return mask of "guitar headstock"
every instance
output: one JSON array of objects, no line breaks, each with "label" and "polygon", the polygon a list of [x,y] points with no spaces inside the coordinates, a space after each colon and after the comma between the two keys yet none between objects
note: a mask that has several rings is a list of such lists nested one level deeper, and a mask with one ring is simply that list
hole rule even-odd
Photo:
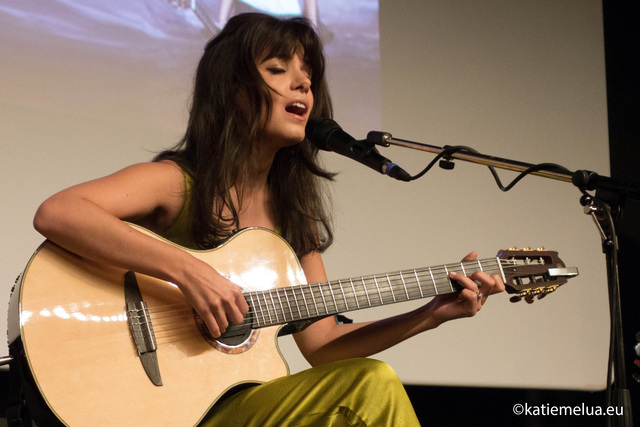
[{"label": "guitar headstock", "polygon": [[560,286],[566,283],[569,278],[577,276],[578,272],[577,268],[567,268],[556,251],[547,251],[543,249],[535,249],[525,248],[521,249],[509,248],[498,253],[498,258],[501,263],[505,278],[505,286],[508,293],[516,295],[509,299],[513,302],[517,302],[524,298],[528,302],[533,302],[533,297],[541,298],[554,291]]}]

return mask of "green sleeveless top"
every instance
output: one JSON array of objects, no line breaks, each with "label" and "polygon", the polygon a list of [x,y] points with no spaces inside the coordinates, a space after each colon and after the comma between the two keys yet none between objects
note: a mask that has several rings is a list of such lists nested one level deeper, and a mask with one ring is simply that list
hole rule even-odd
[{"label": "green sleeveless top", "polygon": [[190,197],[193,184],[193,180],[192,176],[182,169],[181,169],[185,179],[185,190],[183,206],[174,221],[169,228],[159,235],[172,242],[187,248],[194,249],[198,249],[198,248],[192,236],[191,215],[190,216],[191,204],[191,197]]},{"label": "green sleeveless top", "polygon": [[[191,249],[200,249],[193,239],[192,234],[191,217],[190,213],[191,207],[191,192],[193,185],[193,177],[183,169],[181,169],[185,179],[185,186],[184,203],[178,215],[169,228],[160,234],[164,238],[181,246]],[[277,224],[274,231],[279,235],[281,235],[281,230]]]}]

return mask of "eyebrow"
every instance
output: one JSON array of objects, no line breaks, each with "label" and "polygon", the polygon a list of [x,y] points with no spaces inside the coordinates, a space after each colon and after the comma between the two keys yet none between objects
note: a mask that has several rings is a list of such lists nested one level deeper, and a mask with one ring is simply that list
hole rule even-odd
[{"label": "eyebrow", "polygon": [[[264,59],[260,64],[263,64],[270,60],[274,59],[281,60],[288,62],[292,60],[293,56],[293,55],[288,56],[280,55],[274,55]],[[313,67],[309,64],[303,59],[302,61],[302,65],[301,69],[309,74],[310,76],[313,75]]]}]

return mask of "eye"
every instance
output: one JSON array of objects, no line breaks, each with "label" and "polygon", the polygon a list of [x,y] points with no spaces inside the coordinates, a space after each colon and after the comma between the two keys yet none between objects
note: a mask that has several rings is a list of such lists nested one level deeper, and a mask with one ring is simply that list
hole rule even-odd
[{"label": "eye", "polygon": [[285,73],[285,70],[283,68],[275,67],[268,67],[267,70],[268,71],[272,74],[281,74]]}]

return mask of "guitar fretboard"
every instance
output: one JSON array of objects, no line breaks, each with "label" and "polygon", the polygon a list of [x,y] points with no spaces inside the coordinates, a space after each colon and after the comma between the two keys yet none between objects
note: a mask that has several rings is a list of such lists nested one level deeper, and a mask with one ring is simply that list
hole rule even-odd
[{"label": "guitar fretboard", "polygon": [[244,293],[252,314],[252,327],[256,328],[328,316],[340,313],[453,293],[460,290],[461,286],[450,279],[449,272],[455,272],[467,275],[477,271],[483,271],[489,274],[499,274],[504,278],[500,260],[496,258],[480,260],[386,273],[332,281],[276,288],[265,291],[250,292]]}]

